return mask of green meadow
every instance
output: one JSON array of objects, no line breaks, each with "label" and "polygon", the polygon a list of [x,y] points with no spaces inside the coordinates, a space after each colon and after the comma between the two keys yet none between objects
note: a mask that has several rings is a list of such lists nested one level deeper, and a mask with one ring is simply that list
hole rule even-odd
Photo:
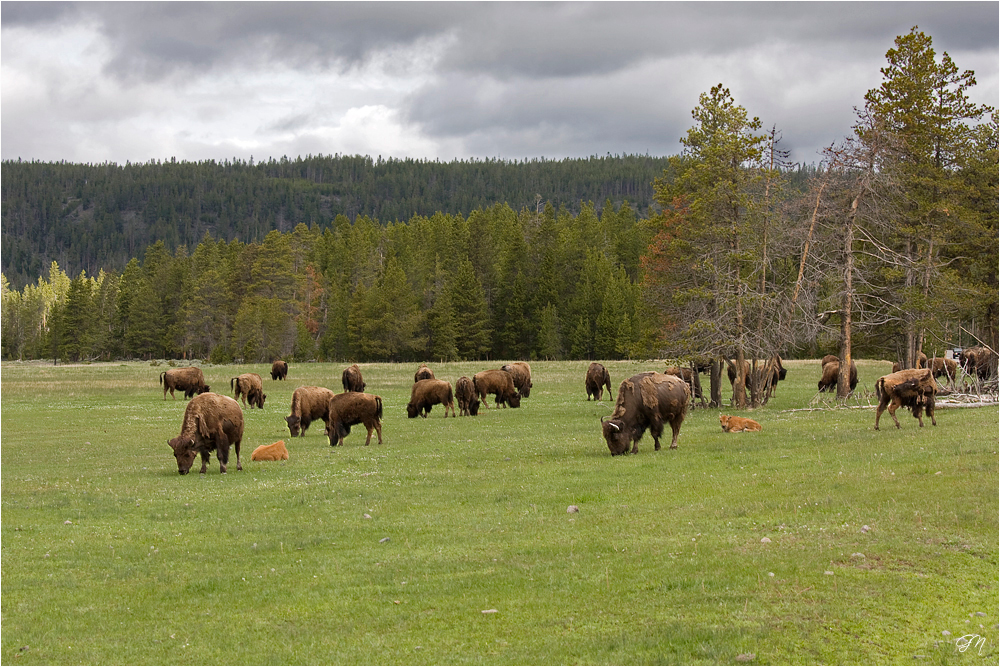
[{"label": "green meadow", "polygon": [[[445,418],[439,405],[427,420],[405,418],[415,364],[362,364],[368,391],[384,397],[383,444],[364,447],[365,430],[357,425],[342,448],[330,448],[320,422],[292,440],[284,423],[295,387],[320,384],[339,392],[342,364],[291,364],[286,382],[272,381],[265,365],[202,366],[211,389],[231,396],[228,379],[246,371],[264,376],[265,409],[244,410],[243,471],[221,475],[214,456],[205,475],[179,476],[167,440],[178,434],[186,400],[164,400],[157,378],[167,364],[2,364],[2,663],[15,664],[998,664],[998,408],[938,409],[936,428],[901,410],[899,431],[886,414],[877,433],[870,399],[876,378],[890,371],[888,362],[860,361],[858,396],[841,408],[826,394],[816,401],[819,361],[787,361],[788,375],[767,407],[742,414],[763,423],[762,433],[723,434],[716,409],[693,409],[681,429],[679,449],[655,451],[647,433],[636,456],[610,457],[598,424],[614,402],[587,402],[583,381],[588,362],[533,362],[534,389],[519,409],[483,410],[478,417]],[[254,447],[285,439],[291,459],[276,464],[249,461]],[[430,364],[438,378],[452,381],[499,363]],[[662,368],[663,362],[607,362],[615,386],[634,372]]]}]

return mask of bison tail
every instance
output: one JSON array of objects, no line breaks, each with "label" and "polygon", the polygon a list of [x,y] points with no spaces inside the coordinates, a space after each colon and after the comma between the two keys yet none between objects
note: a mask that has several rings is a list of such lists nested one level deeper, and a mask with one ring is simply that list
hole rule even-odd
[{"label": "bison tail", "polygon": [[875,389],[876,397],[881,403],[884,393],[884,377],[879,379],[876,383]]},{"label": "bison tail", "polygon": [[165,371],[159,375],[159,383],[162,385],[164,383]]},{"label": "bison tail", "polygon": [[234,387],[234,383],[239,379],[234,377],[235,378],[231,378],[230,382],[230,386],[232,390]]},{"label": "bison tail", "polygon": [[380,421],[383,416],[383,405],[382,400],[380,396],[375,396],[376,406],[376,416]]}]

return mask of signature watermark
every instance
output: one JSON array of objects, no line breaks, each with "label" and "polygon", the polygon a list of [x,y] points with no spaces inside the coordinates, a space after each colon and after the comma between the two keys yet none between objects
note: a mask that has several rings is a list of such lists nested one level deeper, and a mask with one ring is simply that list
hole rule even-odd
[{"label": "signature watermark", "polygon": [[958,651],[964,653],[973,645],[978,648],[978,654],[982,655],[983,647],[985,643],[985,638],[978,634],[967,634],[956,639],[955,644]]}]

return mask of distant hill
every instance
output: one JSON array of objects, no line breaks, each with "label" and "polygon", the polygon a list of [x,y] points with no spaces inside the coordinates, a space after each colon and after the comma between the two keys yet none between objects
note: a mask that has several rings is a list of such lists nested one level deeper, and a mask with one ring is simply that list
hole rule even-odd
[{"label": "distant hill", "polygon": [[664,175],[669,158],[632,155],[556,160],[478,160],[446,162],[336,155],[256,162],[228,161],[83,164],[43,162],[3,161],[0,185],[2,219],[2,271],[15,289],[38,279],[55,259],[71,277],[84,268],[91,276],[101,268],[118,270],[154,241],[162,240],[170,251],[181,245],[194,248],[207,231],[220,240],[260,241],[271,230],[289,231],[299,222],[326,228],[340,214],[351,220],[363,215],[384,223],[407,220],[415,215],[430,216],[437,212],[465,215],[501,202],[516,210],[535,207],[539,201],[578,214],[581,202],[593,202],[599,211],[608,199],[616,206],[626,199],[642,217],[653,204],[653,179]]}]

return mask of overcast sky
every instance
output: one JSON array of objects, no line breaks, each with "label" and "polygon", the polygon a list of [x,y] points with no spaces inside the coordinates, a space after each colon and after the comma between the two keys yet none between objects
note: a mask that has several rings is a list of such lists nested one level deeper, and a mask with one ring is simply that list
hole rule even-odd
[{"label": "overcast sky", "polygon": [[337,153],[452,160],[458,158],[557,158],[612,154],[677,155],[699,95],[720,82],[766,127],[777,126],[794,161],[819,162],[821,149],[846,137],[866,91],[879,85],[886,51],[915,24],[932,37],[937,53],[947,51],[959,68],[977,72],[974,101],[998,105],[998,2],[776,3],[529,3],[321,3],[103,3],[3,2],[0,6],[2,158],[81,162],[274,158]]}]

